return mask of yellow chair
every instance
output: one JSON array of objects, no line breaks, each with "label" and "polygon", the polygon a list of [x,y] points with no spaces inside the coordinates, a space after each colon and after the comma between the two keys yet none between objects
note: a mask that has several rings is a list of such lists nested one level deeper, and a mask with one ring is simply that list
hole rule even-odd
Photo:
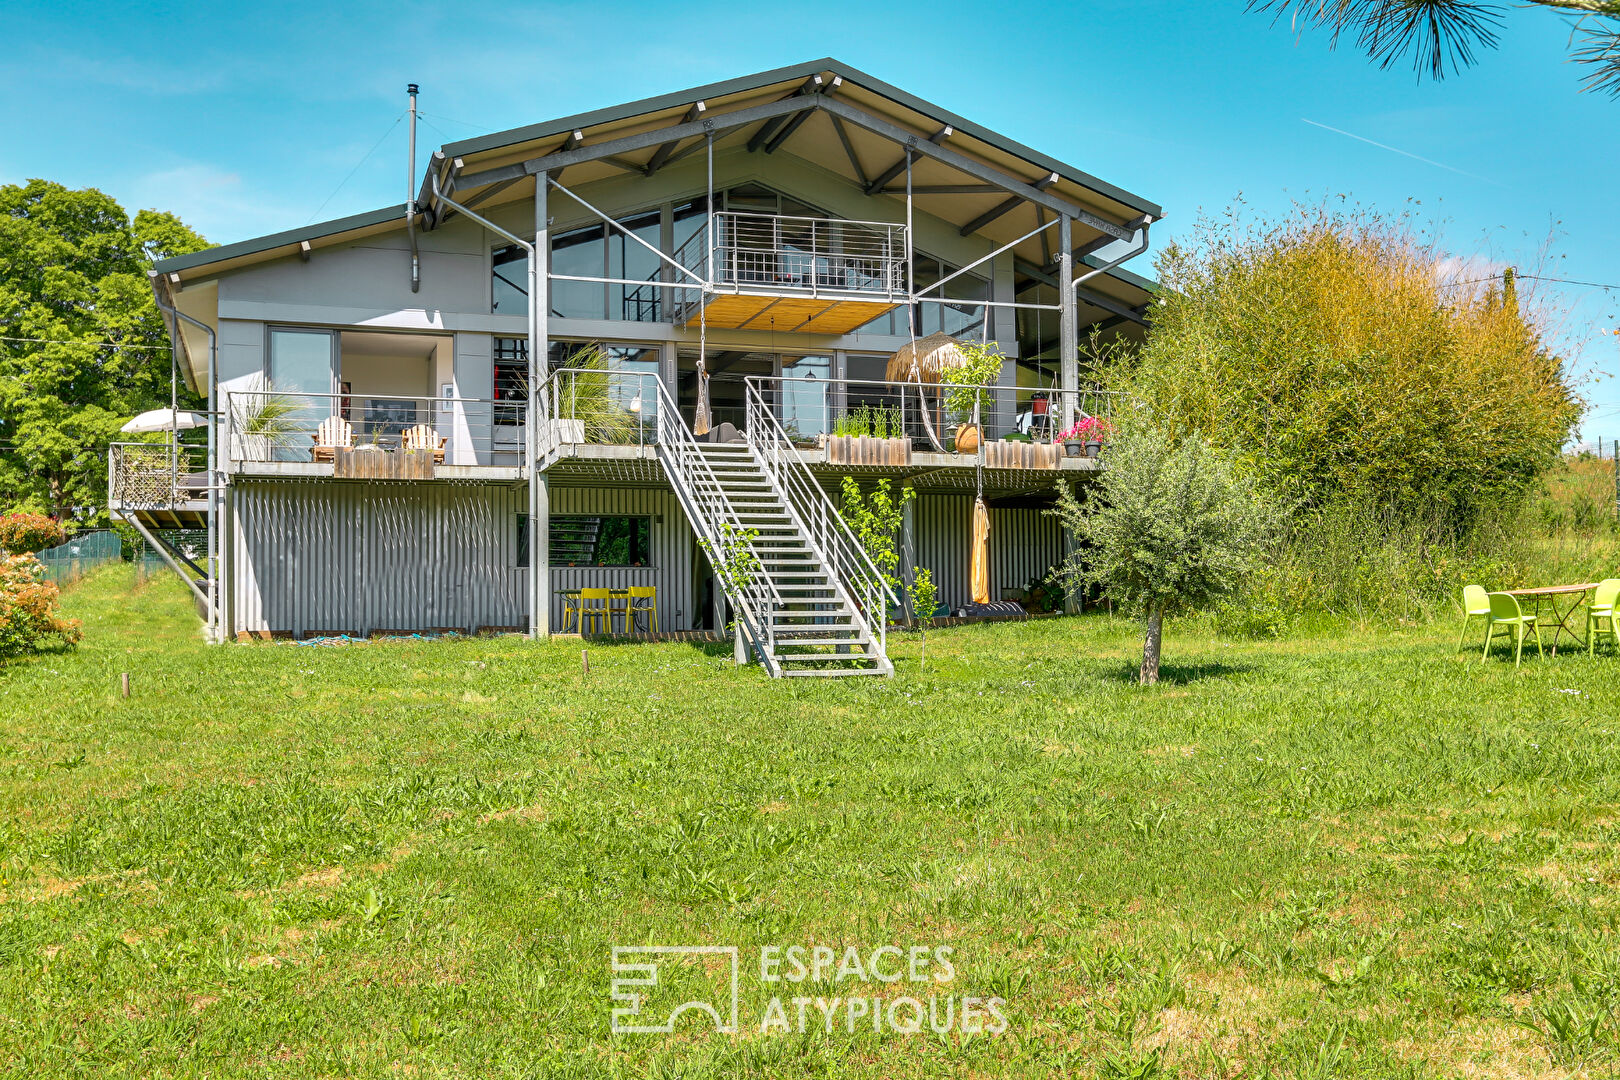
[{"label": "yellow chair", "polygon": [[564,616],[560,633],[567,633],[570,625],[579,626],[581,615],[581,600],[577,590],[575,592],[562,592]]},{"label": "yellow chair", "polygon": [[1463,646],[1469,624],[1474,617],[1482,617],[1486,619],[1488,628],[1491,611],[1489,596],[1485,588],[1478,585],[1466,585],[1463,592],[1464,621],[1459,639],[1458,650]]},{"label": "yellow chair", "polygon": [[[1586,614],[1586,632],[1589,654],[1593,653],[1595,640],[1598,633],[1605,632],[1620,650],[1620,628],[1616,627],[1614,607],[1620,596],[1620,579],[1609,578],[1602,581],[1597,585]],[[1607,624],[1601,631],[1598,625],[1600,621]]]},{"label": "yellow chair", "polygon": [[1490,608],[1485,645],[1482,654],[1482,664],[1488,655],[1492,641],[1499,626],[1512,639],[1515,647],[1515,667],[1519,667],[1524,639],[1527,633],[1534,634],[1538,656],[1543,656],[1536,614],[1524,614],[1515,596],[1501,592],[1489,593]]},{"label": "yellow chair", "polygon": [[659,632],[656,586],[632,586],[628,589],[629,603],[627,614],[627,633],[634,633],[638,615],[647,614],[650,634]]},{"label": "yellow chair", "polygon": [[[612,590],[605,588],[581,588],[579,595],[579,614],[581,634],[589,634],[592,621],[598,624],[598,633],[607,634],[611,632],[611,600]],[[601,606],[595,606],[594,601],[599,601]]]}]

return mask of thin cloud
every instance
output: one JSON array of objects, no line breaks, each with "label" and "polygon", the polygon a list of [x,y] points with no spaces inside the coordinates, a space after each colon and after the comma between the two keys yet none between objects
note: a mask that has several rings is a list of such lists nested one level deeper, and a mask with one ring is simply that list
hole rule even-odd
[{"label": "thin cloud", "polygon": [[248,189],[239,174],[200,163],[192,163],[139,176],[130,187],[125,203],[131,214],[138,207],[158,207],[175,213],[188,225],[216,243],[225,243],[290,228],[300,223],[305,215],[292,207],[265,197],[264,193]]},{"label": "thin cloud", "polygon": [[1325,124],[1302,117],[1302,122],[1441,169],[1474,179],[1501,186],[1498,182],[1486,177],[1454,167],[1438,161]]}]

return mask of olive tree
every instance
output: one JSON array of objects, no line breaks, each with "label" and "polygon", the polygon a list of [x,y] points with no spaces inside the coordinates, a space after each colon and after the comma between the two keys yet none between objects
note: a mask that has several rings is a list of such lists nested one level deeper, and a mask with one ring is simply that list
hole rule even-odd
[{"label": "olive tree", "polygon": [[1145,634],[1139,680],[1144,685],[1158,682],[1163,615],[1204,605],[1238,590],[1260,562],[1262,542],[1272,527],[1273,513],[1250,482],[1235,469],[1233,459],[1195,433],[1176,438],[1151,425],[1129,424],[1110,441],[1105,470],[1084,503],[1062,482],[1055,514],[1075,543],[1054,576],[1073,593],[1085,584],[1097,584],[1116,604],[1143,618]]}]

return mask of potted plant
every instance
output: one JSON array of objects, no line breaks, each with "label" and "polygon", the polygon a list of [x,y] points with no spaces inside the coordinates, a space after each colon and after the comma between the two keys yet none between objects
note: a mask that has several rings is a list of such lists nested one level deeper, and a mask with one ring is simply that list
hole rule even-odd
[{"label": "potted plant", "polygon": [[826,441],[829,464],[904,465],[911,461],[911,442],[905,431],[902,414],[897,406],[860,405],[835,420],[832,432]]},{"label": "potted plant", "polygon": [[299,422],[300,406],[291,397],[275,392],[269,383],[265,383],[263,391],[252,395],[236,409],[235,425],[240,441],[237,456],[245,460],[260,461],[278,460],[279,451],[290,447],[301,426]]},{"label": "potted plant", "polygon": [[983,411],[993,404],[993,396],[985,390],[998,383],[1005,358],[994,343],[963,342],[957,346],[964,358],[964,363],[943,373],[950,387],[945,396],[945,409],[958,424],[954,434],[956,453],[975,453],[982,442],[981,424]]},{"label": "potted plant", "polygon": [[1083,416],[1071,427],[1057,436],[1054,441],[1063,443],[1065,456],[1095,458],[1099,456],[1106,434],[1106,422],[1097,417]]}]

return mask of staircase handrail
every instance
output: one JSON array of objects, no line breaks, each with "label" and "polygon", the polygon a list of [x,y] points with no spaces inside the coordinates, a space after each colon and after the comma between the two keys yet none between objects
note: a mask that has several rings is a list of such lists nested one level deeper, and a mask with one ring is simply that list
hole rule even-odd
[{"label": "staircase handrail", "polygon": [[[655,378],[658,398],[657,448],[677,496],[686,504],[694,529],[708,544],[711,557],[717,557],[723,549],[723,525],[730,524],[734,536],[743,538],[757,565],[764,566],[759,550],[747,536],[747,529],[728,497],[698,443],[682,419],[678,407],[661,378]],[[734,605],[749,637],[760,644],[766,657],[774,655],[776,644],[772,614],[782,606],[782,598],[768,574],[758,572],[743,590],[736,590],[726,575],[716,575]]]},{"label": "staircase handrail", "polygon": [[765,473],[782,495],[784,505],[832,576],[860,599],[854,616],[866,623],[866,629],[878,638],[880,649],[886,653],[887,608],[890,602],[900,607],[900,597],[815,479],[752,377],[745,379],[747,402],[747,437],[765,468]]}]

